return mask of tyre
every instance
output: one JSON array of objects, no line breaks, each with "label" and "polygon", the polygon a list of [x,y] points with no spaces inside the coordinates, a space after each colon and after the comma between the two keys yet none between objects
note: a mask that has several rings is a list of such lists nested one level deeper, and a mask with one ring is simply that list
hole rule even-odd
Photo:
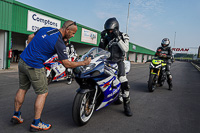
[{"label": "tyre", "polygon": [[160,87],[162,87],[164,85],[164,81],[160,78],[158,81],[158,82],[157,86]]},{"label": "tyre", "polygon": [[149,92],[153,92],[155,90],[156,86],[156,78],[155,80],[156,77],[157,76],[152,74],[149,76],[148,87]]},{"label": "tyre", "polygon": [[160,86],[161,87],[164,85],[164,81],[161,81]]},{"label": "tyre", "polygon": [[93,106],[92,103],[93,97],[92,92],[88,92],[83,94],[81,93],[77,93],[74,100],[73,105],[72,112],[72,116],[74,121],[78,126],[82,126],[86,124],[90,119],[93,113],[95,108],[95,103]]},{"label": "tyre", "polygon": [[68,85],[72,84],[72,78],[67,78],[67,83]]},{"label": "tyre", "polygon": [[[53,76],[52,72],[50,72],[50,73],[47,77],[47,81],[48,85],[52,82]],[[47,68],[46,70],[46,76],[47,74]]]},{"label": "tyre", "polygon": [[158,81],[159,87],[162,87],[163,86],[166,79],[165,74],[160,74],[159,79],[158,77]]}]

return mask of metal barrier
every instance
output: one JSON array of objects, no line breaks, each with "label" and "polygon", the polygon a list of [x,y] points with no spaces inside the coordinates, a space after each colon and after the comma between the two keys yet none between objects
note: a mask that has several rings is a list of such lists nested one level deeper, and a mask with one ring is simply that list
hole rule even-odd
[{"label": "metal barrier", "polygon": [[195,61],[191,61],[191,64],[196,68],[197,68],[198,71],[200,71],[200,60],[193,60]]}]

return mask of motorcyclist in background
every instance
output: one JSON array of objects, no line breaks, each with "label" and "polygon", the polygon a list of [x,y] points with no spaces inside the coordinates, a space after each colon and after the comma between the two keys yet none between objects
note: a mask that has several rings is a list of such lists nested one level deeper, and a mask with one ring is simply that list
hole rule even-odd
[{"label": "motorcyclist in background", "polygon": [[66,46],[66,51],[69,55],[73,54],[74,56],[78,56],[74,47],[73,44],[69,43],[69,40],[65,40],[64,38],[64,42]]},{"label": "motorcyclist in background", "polygon": [[[64,38],[64,42],[66,46],[66,52],[68,53],[69,57],[77,57],[75,58],[76,60],[78,56],[74,47],[73,44],[69,43],[69,40],[65,39]],[[68,77],[67,80],[68,84],[71,84],[72,80],[71,78],[74,78],[73,73],[71,68],[65,68],[67,69],[67,73]]]},{"label": "motorcyclist in background", "polygon": [[110,18],[105,22],[104,27],[105,30],[101,32],[101,38],[100,42],[99,47],[103,49],[106,49],[106,46],[108,46],[108,50],[111,54],[110,58],[108,59],[111,60],[113,62],[117,63],[119,71],[118,74],[119,79],[121,83],[121,87],[124,106],[124,111],[125,115],[130,116],[132,116],[132,112],[130,106],[130,102],[129,89],[128,80],[126,76],[125,70],[125,66],[124,62],[125,54],[129,49],[129,36],[126,34],[119,31],[119,24],[116,18]]},{"label": "motorcyclist in background", "polygon": [[171,47],[169,47],[170,41],[168,38],[164,38],[161,43],[161,47],[158,47],[156,52],[155,56],[157,56],[166,62],[167,66],[166,64],[166,68],[167,80],[169,87],[168,91],[169,90],[172,90],[173,85],[172,84],[172,76],[170,70],[171,65],[173,56],[172,53]]}]

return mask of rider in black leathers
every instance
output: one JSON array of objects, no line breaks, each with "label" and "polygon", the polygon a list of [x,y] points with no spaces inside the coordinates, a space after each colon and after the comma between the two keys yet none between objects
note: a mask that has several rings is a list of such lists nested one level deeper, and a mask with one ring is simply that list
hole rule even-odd
[{"label": "rider in black leathers", "polygon": [[130,102],[129,89],[128,80],[126,76],[125,69],[125,65],[123,61],[124,61],[125,57],[125,53],[128,51],[129,47],[129,36],[126,34],[119,31],[119,24],[116,18],[110,18],[105,22],[104,27],[105,30],[101,32],[101,38],[100,42],[99,47],[103,49],[106,49],[106,46],[108,46],[108,50],[111,54],[111,57],[108,59],[111,60],[113,62],[117,63],[119,71],[118,76],[121,83],[121,87],[124,106],[124,113],[128,116],[132,116],[132,112],[130,106]]},{"label": "rider in black leathers", "polygon": [[167,80],[169,86],[169,90],[172,90],[172,76],[170,70],[171,65],[172,61],[172,51],[170,46],[169,48],[170,40],[168,38],[164,38],[161,43],[161,47],[158,47],[156,52],[155,56],[157,56],[166,62],[167,66],[166,64],[166,68]]}]

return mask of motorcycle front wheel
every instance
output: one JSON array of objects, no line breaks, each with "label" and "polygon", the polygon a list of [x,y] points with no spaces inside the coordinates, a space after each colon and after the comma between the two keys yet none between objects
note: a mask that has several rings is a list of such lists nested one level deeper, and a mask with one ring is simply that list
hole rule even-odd
[{"label": "motorcycle front wheel", "polygon": [[153,92],[155,90],[156,86],[156,78],[155,80],[156,77],[157,76],[152,74],[149,76],[148,87],[149,92]]},{"label": "motorcycle front wheel", "polygon": [[92,99],[93,101],[92,94],[91,92],[86,92],[88,93],[77,93],[74,100],[73,105],[72,112],[72,116],[74,121],[78,126],[82,126],[86,124],[90,119],[93,113],[95,108],[95,103],[93,106],[92,104]]}]

